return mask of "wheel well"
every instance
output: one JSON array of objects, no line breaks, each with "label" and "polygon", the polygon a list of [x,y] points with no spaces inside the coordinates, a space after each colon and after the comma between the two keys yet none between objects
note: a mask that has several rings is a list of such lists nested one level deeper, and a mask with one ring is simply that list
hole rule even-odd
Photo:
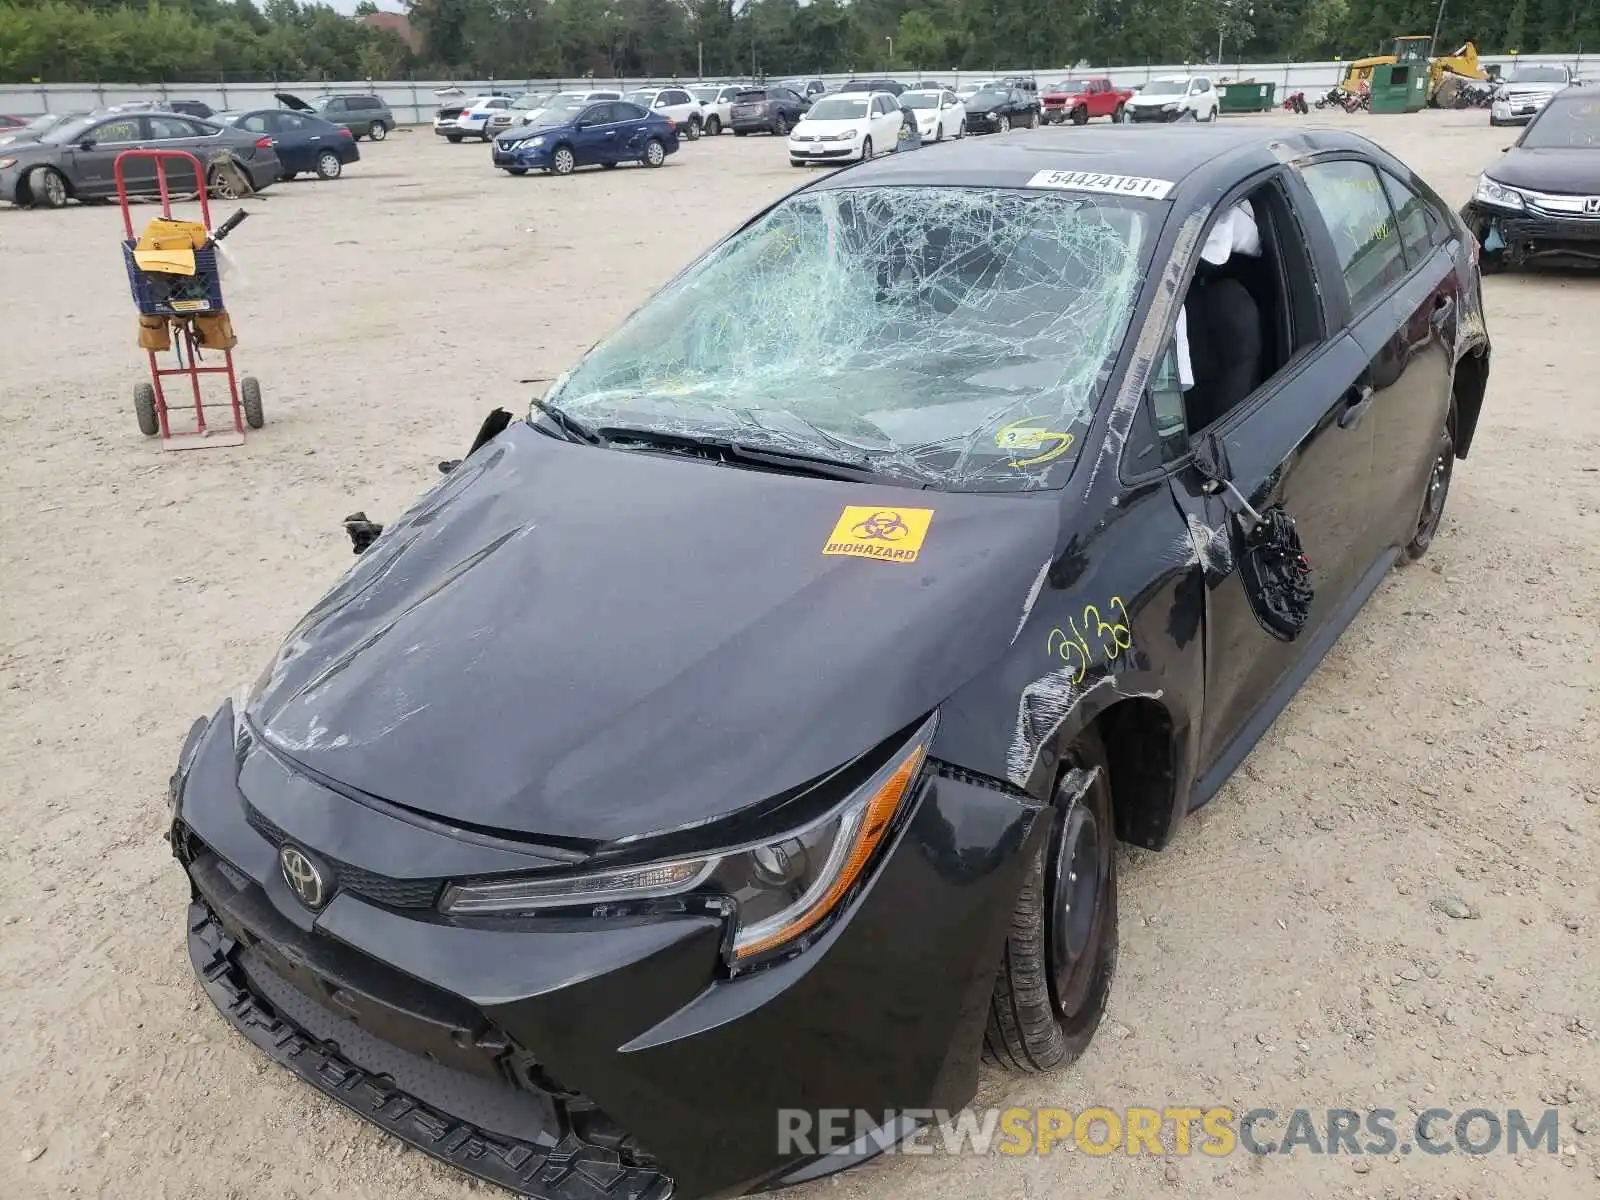
[{"label": "wheel well", "polygon": [[1157,850],[1167,840],[1172,821],[1175,774],[1175,755],[1172,718],[1163,705],[1151,698],[1135,697],[1117,702],[1098,716],[1095,723],[1104,748],[1113,790],[1114,819],[1118,840]]},{"label": "wheel well", "polygon": [[[46,164],[31,168],[23,173],[18,181],[15,193],[15,204],[19,207],[28,207],[33,201],[31,180],[36,173],[51,168]],[[76,196],[70,177],[64,172],[59,172],[69,198]]]},{"label": "wheel well", "polygon": [[1457,424],[1455,452],[1458,459],[1466,459],[1475,431],[1487,386],[1489,355],[1485,348],[1463,356],[1456,366],[1453,393],[1457,416]]}]

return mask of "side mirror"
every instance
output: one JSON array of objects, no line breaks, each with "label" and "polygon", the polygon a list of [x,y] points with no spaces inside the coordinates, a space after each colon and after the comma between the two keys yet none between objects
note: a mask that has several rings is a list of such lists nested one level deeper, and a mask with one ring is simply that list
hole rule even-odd
[{"label": "side mirror", "polygon": [[77,144],[78,148],[85,151],[93,150],[97,143],[93,137],[80,140]]},{"label": "side mirror", "polygon": [[1500,151],[1502,154],[1507,153],[1513,147],[1509,146],[1503,146]]}]

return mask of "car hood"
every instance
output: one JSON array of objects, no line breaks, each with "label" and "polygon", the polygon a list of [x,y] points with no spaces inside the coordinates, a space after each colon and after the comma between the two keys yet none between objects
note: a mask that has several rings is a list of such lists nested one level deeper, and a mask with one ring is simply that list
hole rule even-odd
[{"label": "car hood", "polygon": [[1600,149],[1555,148],[1549,149],[1524,149],[1513,147],[1499,162],[1492,164],[1486,173],[1493,179],[1503,184],[1546,192],[1591,195],[1600,195]]},{"label": "car hood", "polygon": [[[673,830],[718,819],[820,777],[933,709],[1009,647],[1025,600],[1058,539],[1059,494],[951,494],[750,471],[671,455],[602,450],[553,440],[520,421],[465,462],[382,535],[348,574],[295,628],[257,685],[245,711],[279,753],[342,784],[449,821],[596,844]],[[849,504],[875,511],[934,510],[916,562],[894,562],[822,553]]]},{"label": "car hood", "polygon": [[983,113],[992,111],[1006,106],[1007,102],[1005,99],[986,101],[979,100],[975,97],[964,102],[968,113]]},{"label": "car hood", "polygon": [[1502,84],[1498,92],[1498,98],[1524,98],[1549,97],[1566,88],[1569,84],[1557,82],[1542,83]]},{"label": "car hood", "polygon": [[1133,93],[1130,99],[1125,103],[1145,107],[1157,107],[1169,103],[1175,103],[1185,99],[1185,94],[1157,94]]}]

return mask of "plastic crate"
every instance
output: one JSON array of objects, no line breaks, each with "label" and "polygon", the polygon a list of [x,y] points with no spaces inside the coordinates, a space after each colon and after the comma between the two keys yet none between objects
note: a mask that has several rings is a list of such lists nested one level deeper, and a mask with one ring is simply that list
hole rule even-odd
[{"label": "plastic crate", "polygon": [[196,273],[190,277],[143,271],[134,258],[135,241],[123,241],[123,255],[135,305],[141,314],[164,316],[222,312],[224,307],[215,248],[204,248],[194,251]]}]

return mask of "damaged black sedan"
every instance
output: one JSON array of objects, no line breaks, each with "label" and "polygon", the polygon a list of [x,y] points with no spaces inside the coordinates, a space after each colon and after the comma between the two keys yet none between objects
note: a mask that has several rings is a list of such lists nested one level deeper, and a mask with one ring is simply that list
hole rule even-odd
[{"label": "damaged black sedan", "polygon": [[[297,626],[253,685],[192,729],[172,784],[171,844],[192,885],[187,941],[196,973],[224,1017],[267,1055],[324,1093],[429,1154],[528,1197],[690,1198],[754,1192],[843,1168],[973,1097],[981,1054],[1016,1071],[1049,1071],[1083,1052],[1105,1008],[1118,948],[1115,842],[1158,848],[1228,778],[1394,563],[1422,555],[1439,529],[1453,466],[1471,447],[1490,364],[1473,242],[1454,214],[1400,162],[1348,133],[1113,129],[891,157],[812,182],[752,218],[603,339],[520,420],[499,420],[411,511],[383,528],[355,520],[356,565]],[[828,1110],[871,1115],[830,1142]]]}]

